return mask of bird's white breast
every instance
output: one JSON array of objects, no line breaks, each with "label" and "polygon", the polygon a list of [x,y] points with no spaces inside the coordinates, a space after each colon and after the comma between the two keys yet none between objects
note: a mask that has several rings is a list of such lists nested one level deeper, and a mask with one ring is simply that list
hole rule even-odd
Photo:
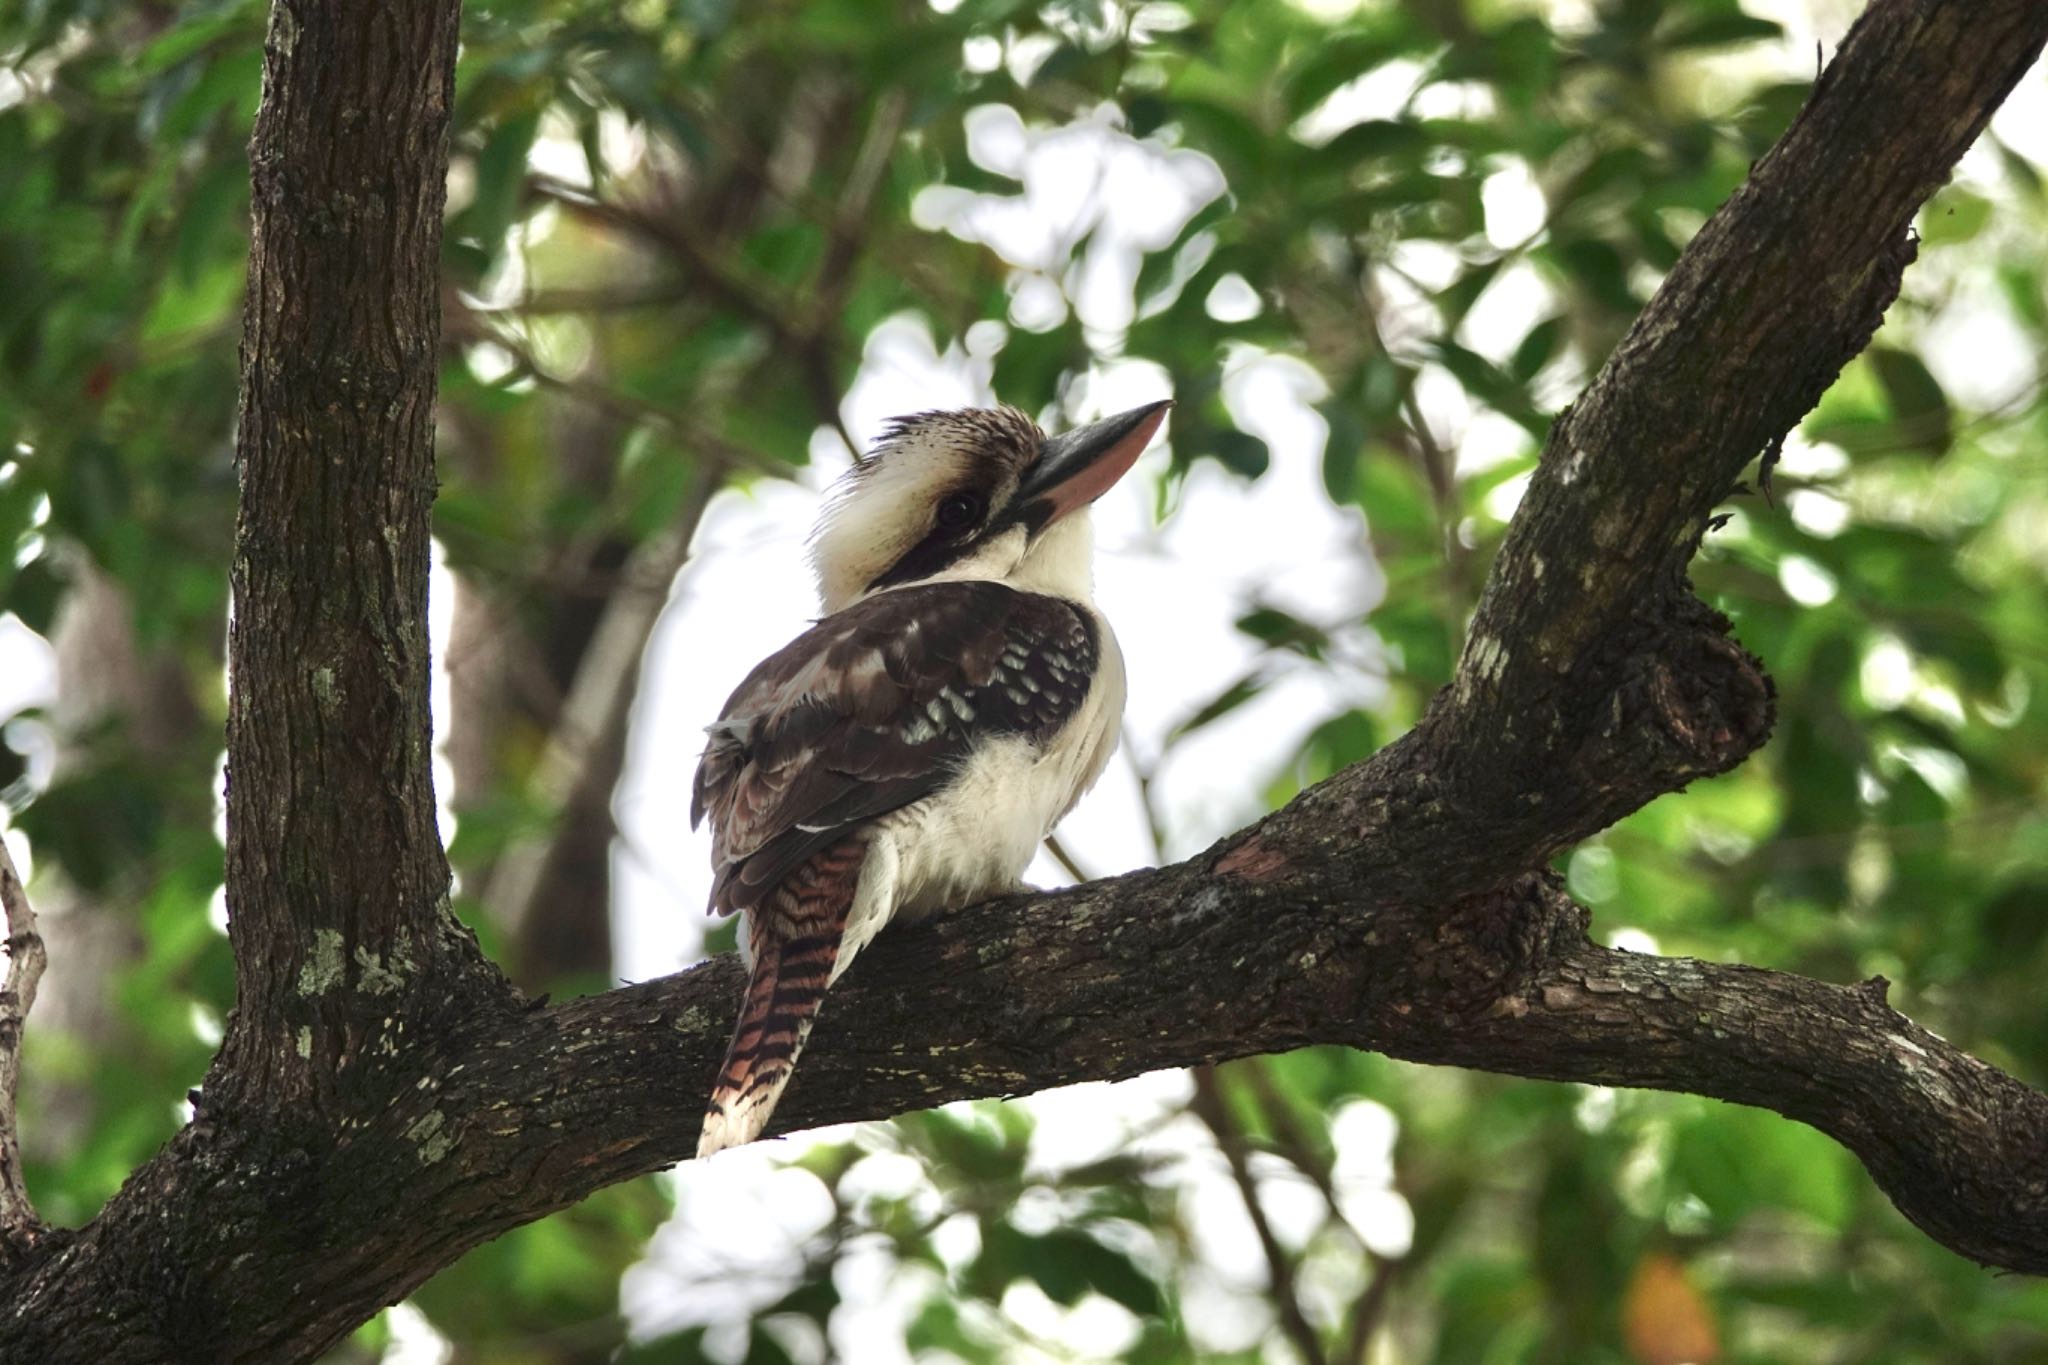
[{"label": "bird's white breast", "polygon": [[1093,614],[1101,643],[1098,669],[1080,709],[1043,750],[1022,736],[995,740],[977,748],[957,777],[941,791],[878,821],[833,976],[890,921],[918,921],[939,910],[963,907],[1016,888],[1042,840],[1098,778],[1117,747],[1125,691],[1124,662],[1109,624],[1091,607],[1083,607]]},{"label": "bird's white breast", "polygon": [[[1016,888],[1044,837],[1097,780],[1118,745],[1126,680],[1121,652],[1108,622],[1092,603],[1092,527],[1085,507],[1053,523],[1033,539],[1019,526],[933,577],[937,580],[974,579],[1001,582],[1019,591],[1059,597],[1092,616],[1100,643],[1097,669],[1080,708],[1043,749],[1022,735],[977,743],[959,772],[939,792],[876,820],[832,975],[834,981],[872,937],[894,919],[921,919],[939,910],[963,907]],[[830,543],[820,541],[820,571],[827,612],[843,607],[834,592],[848,590],[853,579],[828,572],[830,555],[862,527],[842,515]]]}]

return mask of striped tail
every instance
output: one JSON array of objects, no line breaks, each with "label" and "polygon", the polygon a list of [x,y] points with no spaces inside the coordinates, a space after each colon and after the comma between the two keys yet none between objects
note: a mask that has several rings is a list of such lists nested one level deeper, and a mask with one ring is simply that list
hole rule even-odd
[{"label": "striped tail", "polygon": [[854,838],[819,853],[791,874],[748,918],[754,962],[738,1022],[709,1099],[697,1155],[701,1157],[754,1140],[762,1134],[787,1084],[831,980],[866,849],[865,838]]}]

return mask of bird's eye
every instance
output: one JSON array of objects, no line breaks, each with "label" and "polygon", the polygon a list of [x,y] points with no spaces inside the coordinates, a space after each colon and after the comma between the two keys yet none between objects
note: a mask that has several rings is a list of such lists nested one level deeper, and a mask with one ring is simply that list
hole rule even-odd
[{"label": "bird's eye", "polygon": [[966,494],[955,494],[944,499],[939,505],[937,511],[938,526],[948,529],[960,529],[973,523],[980,516],[981,502],[977,497]]}]

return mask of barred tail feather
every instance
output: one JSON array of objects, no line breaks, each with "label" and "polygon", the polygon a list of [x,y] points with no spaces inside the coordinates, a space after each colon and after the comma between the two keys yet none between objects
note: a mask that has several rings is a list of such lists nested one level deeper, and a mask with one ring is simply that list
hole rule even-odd
[{"label": "barred tail feather", "polygon": [[760,941],[767,935],[756,935],[756,958],[741,1015],[708,1103],[698,1153],[700,1157],[759,1138],[789,1080],[822,999],[836,953],[836,933],[827,942],[812,936],[784,943]]},{"label": "barred tail feather", "polygon": [[865,840],[851,840],[819,854],[790,876],[771,898],[772,906],[754,912],[748,925],[755,958],[740,1016],[708,1102],[698,1153],[699,1158],[760,1137],[788,1083],[832,978],[865,847]]}]

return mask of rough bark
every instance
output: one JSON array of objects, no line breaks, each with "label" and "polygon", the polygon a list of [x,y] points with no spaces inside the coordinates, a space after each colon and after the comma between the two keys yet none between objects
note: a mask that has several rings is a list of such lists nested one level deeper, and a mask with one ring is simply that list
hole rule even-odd
[{"label": "rough bark", "polygon": [[[270,1110],[313,1103],[335,1123],[348,1111],[333,1102],[351,1063],[396,1049],[391,1029],[495,987],[448,909],[449,870],[438,838],[432,781],[426,600],[440,317],[439,254],[459,9],[451,0],[409,0],[394,4],[288,3],[272,9],[263,94],[251,146],[253,221],[237,452],[241,499],[231,583],[227,884],[239,1003],[207,1089],[213,1102]],[[356,1001],[365,992],[386,1002],[367,1012]]]},{"label": "rough bark", "polygon": [[13,1264],[31,1252],[45,1229],[26,1193],[18,1130],[17,1105],[23,1026],[33,1007],[47,958],[35,915],[9,850],[0,840],[0,909],[4,909],[6,967],[0,979],[0,1264]]},{"label": "rough bark", "polygon": [[[1411,735],[1197,858],[1164,869],[977,908],[877,943],[835,992],[778,1122],[794,1127],[1325,1041],[1514,1074],[1691,1091],[1771,1108],[1835,1135],[1928,1233],[1987,1264],[2048,1272],[2048,1100],[1889,1011],[1881,989],[1600,949],[1542,866],[1548,854],[1666,792],[1739,763],[1769,734],[1770,683],[1682,580],[1713,503],[1869,337],[1910,255],[1906,225],[2048,37],[2048,5],[1876,0],[1782,143],[1705,229],[1579,405],[1560,422],[1491,579],[1455,682]],[[85,1229],[49,1233],[6,1279],[0,1358],[46,1361],[305,1360],[480,1240],[688,1153],[741,978],[735,961],[549,1008],[523,1006],[448,919],[426,767],[424,601],[433,257],[454,23],[452,0],[377,7],[294,0],[277,10],[259,129],[231,730],[230,885],[243,1003],[193,1122]]]}]

